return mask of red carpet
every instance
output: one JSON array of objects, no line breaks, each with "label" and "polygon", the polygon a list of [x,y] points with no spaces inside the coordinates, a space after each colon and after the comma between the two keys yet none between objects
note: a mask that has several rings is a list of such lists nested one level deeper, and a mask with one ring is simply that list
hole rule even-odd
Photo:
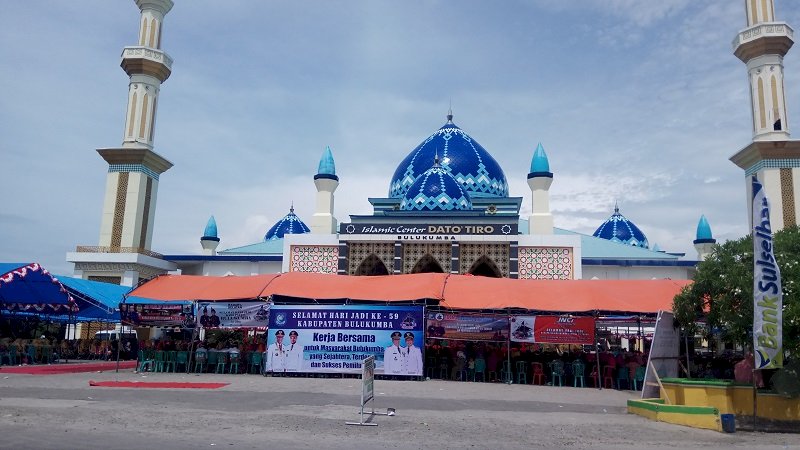
[{"label": "red carpet", "polygon": [[104,387],[139,388],[171,388],[194,389],[217,389],[228,385],[230,383],[190,382],[148,382],[126,381],[89,381],[89,386]]},{"label": "red carpet", "polygon": [[[91,372],[104,371],[112,371],[116,370],[117,365],[116,361],[104,361],[102,362],[67,364],[37,365],[9,366],[4,366],[0,367],[0,373],[28,374],[33,375],[53,375],[69,373]],[[137,365],[136,361],[119,361],[119,369],[134,369]]]}]

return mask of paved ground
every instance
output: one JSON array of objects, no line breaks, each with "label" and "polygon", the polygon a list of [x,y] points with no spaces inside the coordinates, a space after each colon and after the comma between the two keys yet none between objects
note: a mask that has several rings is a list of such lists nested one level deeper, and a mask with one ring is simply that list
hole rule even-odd
[{"label": "paved ground", "polygon": [[[376,381],[376,408],[396,407],[397,413],[394,417],[376,416],[377,427],[346,426],[344,422],[356,420],[361,380],[310,378],[267,378],[255,375],[209,375],[110,373],[79,373],[45,376],[11,374],[0,372],[0,448],[26,449],[95,448],[115,449],[142,448],[306,448],[310,449],[415,448],[457,449],[472,448],[631,448],[709,449],[800,448],[800,434],[735,433],[727,434],[654,422],[626,413],[625,402],[636,393],[608,390],[433,381]],[[214,390],[176,389],[136,389],[89,387],[89,380],[212,382],[229,382],[229,386]]]}]

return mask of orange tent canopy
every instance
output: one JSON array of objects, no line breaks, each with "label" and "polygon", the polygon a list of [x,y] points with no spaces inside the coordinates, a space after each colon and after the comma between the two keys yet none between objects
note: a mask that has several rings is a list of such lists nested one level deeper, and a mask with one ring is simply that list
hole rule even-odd
[{"label": "orange tent canopy", "polygon": [[262,296],[278,295],[301,298],[318,299],[342,299],[388,301],[408,301],[426,299],[441,299],[444,285],[449,274],[437,273],[430,273],[383,276],[343,276],[314,273],[290,272],[281,275],[262,292]]},{"label": "orange tent canopy", "polygon": [[572,312],[603,311],[654,313],[660,310],[671,310],[674,296],[679,293],[681,288],[692,282],[688,280],[672,280],[668,279],[650,280],[524,280],[460,276],[450,276],[447,281],[444,292],[444,299],[440,305],[455,309],[494,309],[517,308],[545,311]]},{"label": "orange tent canopy", "polygon": [[186,275],[162,275],[138,287],[127,295],[131,297],[142,297],[156,300],[169,301],[195,301],[256,300],[266,286],[281,274],[266,274],[251,276],[226,276],[222,277]]},{"label": "orange tent canopy", "polygon": [[673,298],[690,280],[524,280],[430,273],[368,277],[360,276],[345,276],[311,273],[291,272],[282,274],[216,277],[176,275],[161,276],[135,289],[128,295],[159,300],[202,300],[206,301],[253,300],[273,295],[309,299],[343,299],[385,301],[437,300],[445,308],[478,310],[516,308],[531,310],[561,312],[577,312],[600,311],[654,313],[660,310],[671,310]]}]

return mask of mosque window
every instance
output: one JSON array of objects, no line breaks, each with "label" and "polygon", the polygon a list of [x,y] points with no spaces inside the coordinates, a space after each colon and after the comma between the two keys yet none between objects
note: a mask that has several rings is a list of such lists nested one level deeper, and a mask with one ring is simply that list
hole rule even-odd
[{"label": "mosque window", "polygon": [[137,102],[137,93],[134,92],[131,99],[130,103],[130,107],[128,117],[129,122],[128,126],[127,135],[128,137],[132,137],[134,124],[135,110]]},{"label": "mosque window", "polygon": [[490,258],[483,256],[476,261],[470,268],[467,272],[473,275],[489,277],[500,278],[503,276],[500,270],[494,262]]},{"label": "mosque window", "polygon": [[147,116],[149,104],[149,99],[147,94],[144,94],[142,104],[141,114],[140,116],[139,133],[138,135],[140,139],[145,139],[145,131],[147,123]]},{"label": "mosque window", "polygon": [[759,77],[757,85],[757,94],[759,111],[760,125],[760,129],[766,128],[765,106],[764,91],[763,79]]},{"label": "mosque window", "polygon": [[355,271],[355,276],[370,276],[389,275],[389,271],[385,265],[377,255],[371,254],[365,259],[364,259]]},{"label": "mosque window", "polygon": [[148,45],[151,47],[155,47],[155,38],[156,26],[156,22],[155,18],[152,18],[150,22],[150,28],[149,41]]},{"label": "mosque window", "polygon": [[139,45],[143,46],[145,45],[146,27],[147,22],[146,17],[143,16],[141,20],[141,25]]},{"label": "mosque window", "polygon": [[777,80],[775,76],[776,75],[772,75],[771,80],[772,108],[773,106],[773,130],[777,131],[782,129],[781,119],[781,115],[778,106],[778,93]]}]

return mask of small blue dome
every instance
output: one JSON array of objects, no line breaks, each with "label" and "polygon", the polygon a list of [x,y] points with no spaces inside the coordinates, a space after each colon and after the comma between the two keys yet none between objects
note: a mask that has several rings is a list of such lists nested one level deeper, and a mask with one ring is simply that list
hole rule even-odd
[{"label": "small blue dome", "polygon": [[619,213],[619,208],[615,205],[614,213],[593,233],[593,236],[637,247],[649,248],[649,244],[647,238],[641,230],[632,222]]},{"label": "small blue dome", "polygon": [[324,175],[335,175],[335,165],[331,150],[329,146],[327,146],[321,158],[318,166],[318,170],[317,174]]},{"label": "small blue dome", "polygon": [[304,223],[300,219],[294,212],[293,206],[292,206],[289,213],[271,227],[266,234],[264,238],[265,241],[271,240],[282,239],[287,234],[299,234],[310,233],[309,227]]},{"label": "small blue dome", "polygon": [[218,235],[217,225],[213,214],[209,219],[205,227],[203,235],[200,239],[207,240],[219,240]]},{"label": "small blue dome", "polygon": [[412,186],[430,166],[435,154],[441,155],[441,168],[451,174],[471,197],[508,197],[508,184],[502,168],[483,147],[452,122],[452,115],[448,115],[448,122],[415,148],[398,166],[390,182],[389,198],[403,198]]},{"label": "small blue dome", "polygon": [[716,241],[713,237],[709,224],[705,216],[701,214],[701,217],[698,223],[696,233],[696,239],[694,242],[695,244],[700,243],[715,243]]},{"label": "small blue dome", "polygon": [[539,143],[534,153],[531,163],[530,169],[530,173],[550,173],[549,162],[547,156],[541,143]]},{"label": "small blue dome", "polygon": [[449,173],[445,167],[439,165],[437,158],[433,167],[424,172],[408,189],[402,199],[400,209],[406,211],[425,210],[429,211],[436,210],[446,211],[457,210],[472,210],[472,204],[469,195],[460,183]]}]

